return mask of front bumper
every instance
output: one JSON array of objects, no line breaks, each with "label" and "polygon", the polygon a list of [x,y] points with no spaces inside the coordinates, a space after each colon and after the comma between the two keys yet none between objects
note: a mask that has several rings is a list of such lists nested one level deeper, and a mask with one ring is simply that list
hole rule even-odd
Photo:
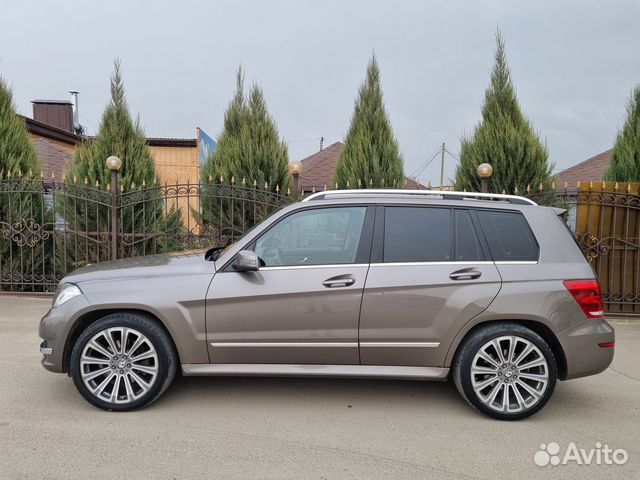
[{"label": "front bumper", "polygon": [[615,330],[604,320],[587,320],[562,332],[559,338],[565,354],[567,365],[567,374],[566,379],[578,378],[599,373],[605,370],[612,363],[615,347],[601,347],[600,344],[610,344],[615,341]]},{"label": "front bumper", "polygon": [[40,321],[39,330],[39,337],[44,340],[40,345],[40,350],[42,357],[41,363],[44,368],[55,373],[65,373],[64,359],[66,342],[71,330],[71,328],[79,314],[90,305],[87,300],[83,295],[78,295],[62,305],[53,309],[50,309]]},{"label": "front bumper", "polygon": [[48,348],[48,343],[45,339],[40,345],[40,353],[45,356],[50,355],[52,355],[53,351],[53,348],[49,347]]}]

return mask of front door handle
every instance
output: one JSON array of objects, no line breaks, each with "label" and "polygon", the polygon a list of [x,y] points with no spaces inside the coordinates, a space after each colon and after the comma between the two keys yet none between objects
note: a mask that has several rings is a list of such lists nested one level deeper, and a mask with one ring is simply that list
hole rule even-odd
[{"label": "front door handle", "polygon": [[473,268],[467,268],[452,272],[449,276],[450,279],[455,280],[470,280],[479,278],[482,274],[482,272]]},{"label": "front door handle", "polygon": [[352,285],[356,282],[356,279],[350,274],[343,275],[332,277],[324,281],[323,285],[328,288],[345,287]]}]

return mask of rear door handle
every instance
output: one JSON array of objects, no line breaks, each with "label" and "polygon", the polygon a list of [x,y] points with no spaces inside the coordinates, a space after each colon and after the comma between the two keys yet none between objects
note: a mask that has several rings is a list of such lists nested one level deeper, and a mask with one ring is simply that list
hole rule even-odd
[{"label": "rear door handle", "polygon": [[482,274],[482,272],[473,268],[467,268],[452,272],[449,276],[450,279],[455,280],[470,280],[479,278]]},{"label": "rear door handle", "polygon": [[343,275],[332,277],[324,281],[323,284],[327,288],[346,287],[354,284],[356,280],[350,273]]}]

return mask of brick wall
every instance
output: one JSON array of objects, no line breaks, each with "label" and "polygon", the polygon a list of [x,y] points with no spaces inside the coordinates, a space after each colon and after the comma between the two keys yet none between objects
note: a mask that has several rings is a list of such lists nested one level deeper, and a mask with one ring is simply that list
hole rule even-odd
[{"label": "brick wall", "polygon": [[32,142],[36,142],[38,140],[42,140],[54,145],[71,154],[75,152],[76,147],[75,145],[42,136],[29,132],[29,137]]},{"label": "brick wall", "polygon": [[[199,180],[199,172],[200,168],[198,147],[191,147],[149,146],[156,165],[156,170],[162,183],[173,184],[197,183]],[[191,208],[199,210],[199,199],[196,197],[191,198],[181,197],[179,199],[168,199],[168,206],[176,206],[182,210],[182,217],[184,226],[195,233],[199,232],[195,220],[191,212]]]},{"label": "brick wall", "polygon": [[156,170],[162,182],[175,183],[197,182],[199,179],[199,155],[197,147],[178,147],[156,146],[149,146],[156,165]]}]

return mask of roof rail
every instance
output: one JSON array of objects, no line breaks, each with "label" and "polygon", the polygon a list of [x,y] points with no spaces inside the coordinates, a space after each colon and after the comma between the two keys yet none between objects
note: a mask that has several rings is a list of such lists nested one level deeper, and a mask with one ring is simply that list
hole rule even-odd
[{"label": "roof rail", "polygon": [[417,196],[436,196],[441,197],[446,200],[465,199],[488,200],[493,200],[502,201],[514,204],[529,205],[537,205],[537,203],[530,199],[522,196],[501,194],[470,192],[427,190],[389,189],[353,189],[351,190],[328,190],[315,193],[303,199],[302,201],[319,200],[334,196],[363,196],[376,195]]}]

